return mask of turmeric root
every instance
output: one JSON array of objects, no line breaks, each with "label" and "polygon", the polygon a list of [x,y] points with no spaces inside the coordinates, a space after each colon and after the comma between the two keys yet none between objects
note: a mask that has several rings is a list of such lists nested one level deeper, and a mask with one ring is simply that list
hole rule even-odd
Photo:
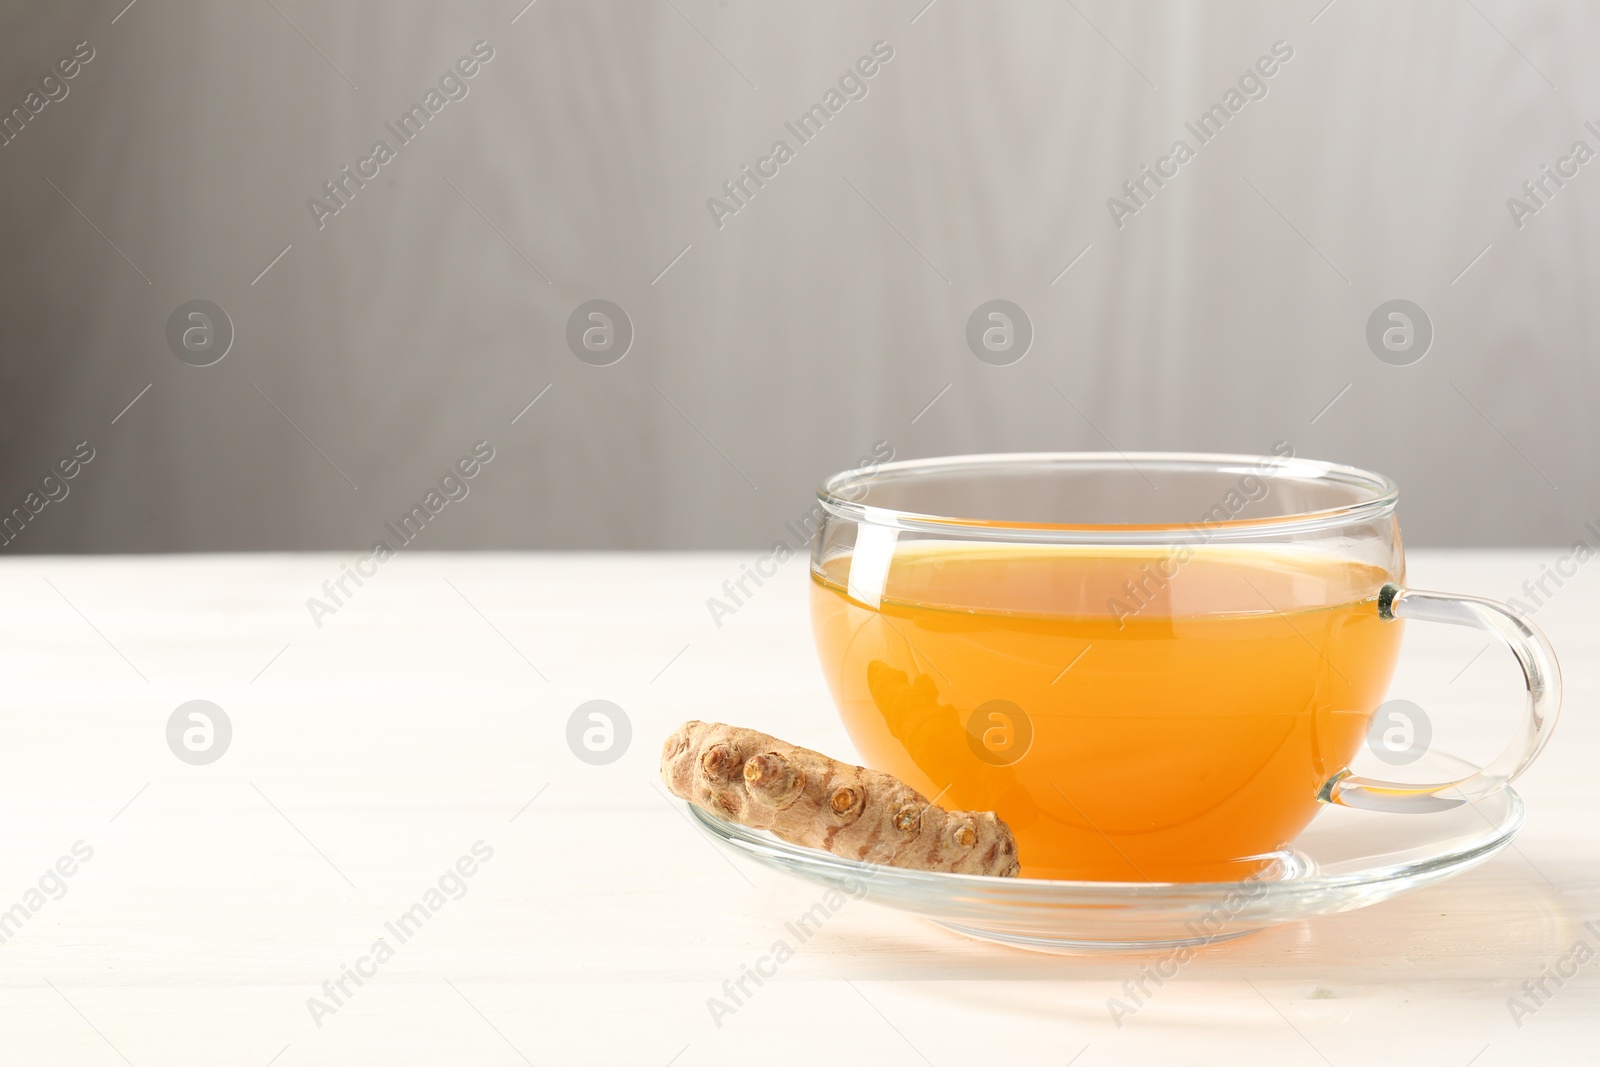
[{"label": "turmeric root", "polygon": [[768,830],[782,840],[852,859],[917,870],[1015,877],[1020,869],[1011,829],[992,812],[945,811],[890,774],[844,763],[753,730],[693,720],[682,725],[663,745],[661,776],[672,793],[710,812],[751,828]]}]

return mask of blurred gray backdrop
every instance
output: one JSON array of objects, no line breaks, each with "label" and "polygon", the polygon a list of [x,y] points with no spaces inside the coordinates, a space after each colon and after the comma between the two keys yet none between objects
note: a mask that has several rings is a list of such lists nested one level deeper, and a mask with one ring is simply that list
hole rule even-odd
[{"label": "blurred gray backdrop", "polygon": [[[494,453],[417,540],[435,548],[716,548],[765,546],[807,508],[814,483],[887,442],[899,458],[1003,449],[1294,451],[1378,469],[1402,483],[1402,519],[1412,545],[1567,544],[1600,512],[1595,422],[1600,151],[1600,7],[1498,0],[1203,3],[655,0],[462,3],[97,1],[10,4],[1,16],[0,319],[4,332],[0,498],[11,553],[364,548],[483,441]],[[969,319],[989,300],[1010,301],[1006,319],[977,318],[1000,352],[968,345]],[[1395,299],[1426,316],[1378,320],[1398,349],[1369,344],[1369,319]],[[48,476],[83,441],[94,455],[67,480]]]}]

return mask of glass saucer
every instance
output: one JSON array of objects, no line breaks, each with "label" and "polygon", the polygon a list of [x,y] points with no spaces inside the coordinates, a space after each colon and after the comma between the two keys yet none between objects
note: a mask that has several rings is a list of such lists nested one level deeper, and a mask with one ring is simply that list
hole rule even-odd
[{"label": "glass saucer", "polygon": [[[717,845],[766,865],[857,896],[908,912],[970,937],[1039,951],[1068,953],[1184,948],[1225,940],[1280,924],[1361,908],[1473,868],[1508,846],[1522,825],[1524,810],[1521,798],[1509,787],[1477,803],[1424,814],[1380,813],[1328,805],[1288,850],[1275,855],[1263,873],[1245,881],[1198,883],[1122,883],[1005,878],[913,871],[850,860],[784,842],[767,833],[738,826],[689,804],[694,821]],[[1427,781],[1470,772],[1471,764],[1440,753],[1430,753],[1406,770]]]}]

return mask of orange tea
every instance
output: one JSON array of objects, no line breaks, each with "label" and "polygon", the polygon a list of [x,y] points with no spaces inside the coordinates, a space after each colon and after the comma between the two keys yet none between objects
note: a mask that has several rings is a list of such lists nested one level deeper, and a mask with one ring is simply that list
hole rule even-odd
[{"label": "orange tea", "polygon": [[1375,566],[1293,548],[1198,546],[1184,548],[993,544],[932,540],[895,545],[876,606],[851,593],[849,554],[829,559],[813,572],[812,617],[823,668],[852,739],[867,764],[894,774],[947,808],[994,810],[1014,828],[1025,877],[1136,881],[1200,881],[1238,878],[1297,835],[1317,812],[1317,790],[1355,756],[1389,681],[1400,645],[1401,623],[1380,619],[1375,598],[1391,574]]}]

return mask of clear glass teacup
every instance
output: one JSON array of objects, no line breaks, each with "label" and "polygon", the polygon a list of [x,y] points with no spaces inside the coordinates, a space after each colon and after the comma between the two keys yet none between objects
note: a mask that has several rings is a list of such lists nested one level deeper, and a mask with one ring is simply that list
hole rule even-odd
[{"label": "clear glass teacup", "polygon": [[[1405,813],[1434,811],[1484,798],[1520,775],[1547,741],[1561,701],[1553,649],[1537,629],[1505,606],[1480,598],[1407,590],[1394,483],[1378,474],[1294,457],[1156,453],[1053,453],[967,456],[893,463],[836,474],[818,491],[823,515],[812,544],[812,617],[820,660],[845,725],[865,762],[901,778],[944,807],[996,811],[1015,831],[1025,877],[1107,881],[1218,881],[1246,877],[1294,839],[1325,803]],[[1404,618],[1486,629],[1507,644],[1522,667],[1528,696],[1512,743],[1489,765],[1459,780],[1418,786],[1354,776],[1348,769],[1384,696],[1400,649]]]}]

